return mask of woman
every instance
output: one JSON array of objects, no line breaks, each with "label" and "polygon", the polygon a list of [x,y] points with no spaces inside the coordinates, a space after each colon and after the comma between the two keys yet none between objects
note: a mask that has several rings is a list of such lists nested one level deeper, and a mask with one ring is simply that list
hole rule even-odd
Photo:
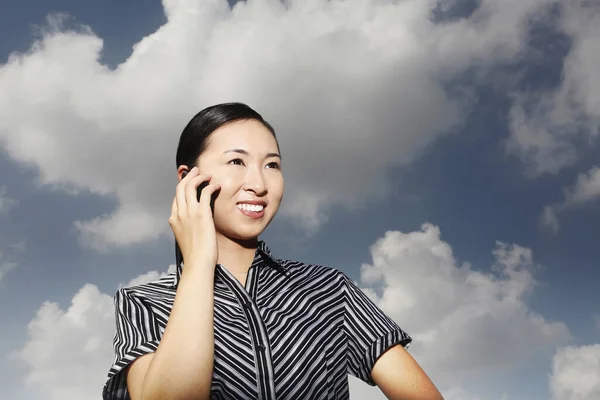
[{"label": "woman", "polygon": [[[228,399],[348,399],[348,372],[372,385],[377,385],[389,399],[442,399],[433,384],[404,348],[412,339],[389,318],[343,273],[335,269],[274,258],[260,236],[277,213],[284,191],[280,151],[274,130],[259,114],[244,104],[230,103],[206,108],[196,115],[183,130],[177,151],[178,183],[169,222],[181,250],[184,266],[178,264],[176,272],[151,283],[120,289],[115,296],[117,330],[114,338],[115,360],[103,390],[104,400]],[[197,189],[202,182],[209,182],[197,200]]]}]

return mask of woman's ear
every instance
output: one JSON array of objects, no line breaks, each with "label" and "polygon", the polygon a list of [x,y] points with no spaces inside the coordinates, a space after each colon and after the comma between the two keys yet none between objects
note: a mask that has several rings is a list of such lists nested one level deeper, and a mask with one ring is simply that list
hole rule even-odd
[{"label": "woman's ear", "polygon": [[188,166],[184,165],[180,165],[178,169],[178,181],[180,181],[189,173],[189,169]]}]

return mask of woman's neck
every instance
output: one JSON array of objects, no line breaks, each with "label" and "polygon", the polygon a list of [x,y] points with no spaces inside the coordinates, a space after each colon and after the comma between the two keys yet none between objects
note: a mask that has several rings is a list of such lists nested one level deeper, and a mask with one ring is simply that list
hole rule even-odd
[{"label": "woman's neck", "polygon": [[245,275],[252,264],[258,244],[258,239],[247,241],[238,241],[219,235],[217,236],[218,249],[218,258],[217,262],[225,267],[229,271],[235,275]]}]

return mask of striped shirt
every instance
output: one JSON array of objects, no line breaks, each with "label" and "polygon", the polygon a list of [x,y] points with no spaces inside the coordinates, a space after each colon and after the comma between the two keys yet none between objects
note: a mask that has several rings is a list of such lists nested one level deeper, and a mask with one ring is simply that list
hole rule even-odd
[{"label": "striped shirt", "polygon": [[[261,240],[244,285],[220,264],[215,267],[214,300],[214,357],[211,399],[259,399],[263,400],[306,399],[349,399],[348,373],[373,386],[371,371],[376,360],[386,349],[397,344],[407,346],[412,340],[396,323],[385,314],[342,272],[334,268],[274,258]],[[135,359],[147,353],[156,351],[165,329],[174,300],[182,270],[179,266],[176,271],[153,282],[119,289],[114,296],[116,320],[116,330],[113,341],[115,357],[103,390],[103,400],[130,400],[123,370]]]}]

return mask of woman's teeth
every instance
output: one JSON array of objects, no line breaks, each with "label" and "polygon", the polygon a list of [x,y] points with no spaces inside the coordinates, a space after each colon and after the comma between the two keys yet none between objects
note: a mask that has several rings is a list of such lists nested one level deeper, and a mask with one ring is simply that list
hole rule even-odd
[{"label": "woman's teeth", "polygon": [[240,203],[241,204],[237,204],[237,208],[241,209],[242,210],[253,212],[259,212],[263,210],[264,208],[264,206],[260,205],[255,205]]}]

